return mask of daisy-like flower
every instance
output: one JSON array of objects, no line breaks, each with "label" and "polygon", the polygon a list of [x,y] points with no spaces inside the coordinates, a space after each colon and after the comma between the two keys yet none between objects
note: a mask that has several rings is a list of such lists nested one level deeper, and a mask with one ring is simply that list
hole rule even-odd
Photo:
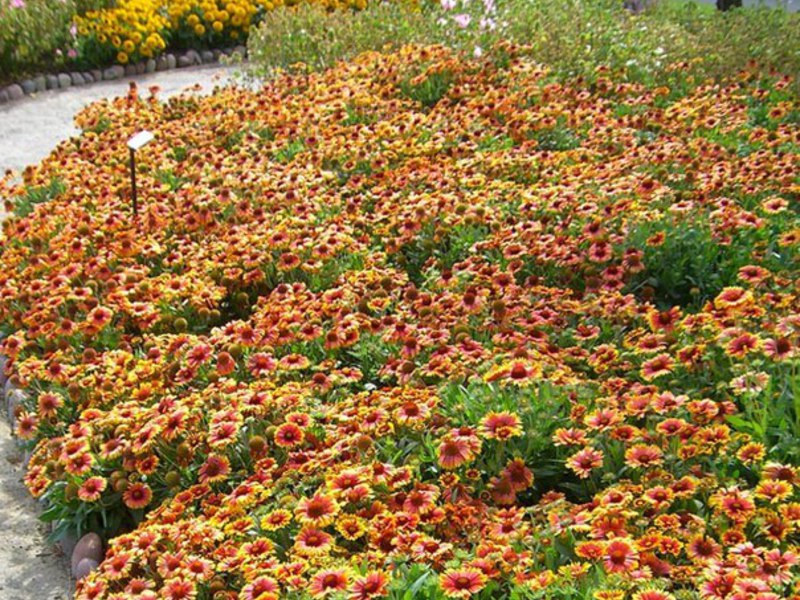
[{"label": "daisy-like flower", "polygon": [[648,381],[658,378],[671,372],[675,363],[670,355],[662,353],[643,363],[641,370],[641,376]]},{"label": "daisy-like flower", "polygon": [[725,287],[717,296],[714,300],[714,306],[719,309],[724,309],[728,310],[741,308],[752,303],[754,299],[752,293],[749,291],[737,286]]},{"label": "daisy-like flower", "polygon": [[356,577],[351,584],[348,590],[348,598],[351,600],[370,600],[383,597],[388,595],[388,590],[389,578],[383,571],[371,571],[362,576]]},{"label": "daisy-like flower", "polygon": [[749,353],[756,351],[761,347],[761,340],[755,335],[746,332],[734,337],[728,341],[725,347],[726,353],[730,356],[740,358],[745,356]]},{"label": "daisy-like flower", "polygon": [[303,498],[298,504],[295,510],[295,517],[301,524],[321,528],[331,524],[339,510],[339,504],[332,498],[322,494],[318,493],[310,498]]},{"label": "daisy-like flower", "polygon": [[471,461],[474,457],[469,443],[465,440],[457,439],[452,436],[446,436],[441,442],[438,447],[438,459],[439,465],[446,469],[455,469]]},{"label": "daisy-like flower", "polygon": [[94,458],[92,454],[88,452],[81,452],[72,456],[67,459],[65,467],[66,471],[74,475],[84,475],[90,471],[94,462]]},{"label": "daisy-like flower", "polygon": [[305,356],[301,354],[289,354],[280,359],[278,363],[278,367],[283,370],[289,371],[294,370],[302,370],[308,368],[311,364],[309,359]]},{"label": "daisy-like flower", "polygon": [[408,492],[403,503],[403,510],[409,513],[416,514],[423,514],[428,512],[435,507],[435,502],[439,495],[439,491],[434,485],[417,484],[414,489]]},{"label": "daisy-like flower", "polygon": [[686,546],[686,553],[692,560],[703,563],[719,559],[722,555],[722,550],[720,545],[711,538],[705,535],[695,535]]},{"label": "daisy-like flower", "polygon": [[149,505],[152,499],[152,490],[146,483],[139,482],[129,485],[123,494],[123,501],[127,507],[133,509],[133,510],[142,509]]},{"label": "daisy-like flower", "polygon": [[575,550],[576,555],[582,558],[589,560],[596,561],[601,559],[605,552],[605,543],[596,541],[588,541],[584,542],[581,542],[576,545]]},{"label": "daisy-like flower", "polygon": [[736,488],[732,488],[727,490],[721,490],[713,495],[710,500],[710,504],[727,517],[734,522],[741,525],[749,521],[751,517],[755,514],[755,505],[748,493]]},{"label": "daisy-like flower", "polygon": [[651,445],[637,444],[626,450],[625,455],[626,464],[631,467],[647,468],[647,467],[661,464],[663,453],[659,447]]},{"label": "daisy-like flower", "polygon": [[553,433],[553,443],[557,446],[585,446],[588,442],[586,432],[580,429],[572,428],[568,429],[560,428]]},{"label": "daisy-like flower", "polygon": [[311,527],[305,527],[300,530],[295,538],[295,542],[294,547],[299,554],[312,556],[326,553],[331,549],[333,540],[332,536],[321,530]]},{"label": "daisy-like flower", "polygon": [[89,312],[86,319],[87,325],[94,330],[99,330],[101,329],[111,322],[114,313],[108,308],[97,306]]},{"label": "daisy-like flower", "polygon": [[81,501],[90,503],[95,502],[101,497],[102,493],[107,487],[107,480],[102,477],[90,477],[82,483],[78,491],[78,496]]},{"label": "daisy-like flower", "polygon": [[755,265],[747,265],[739,269],[738,275],[741,280],[754,285],[758,285],[771,276],[770,272],[762,267]]},{"label": "daisy-like flower", "polygon": [[277,361],[270,355],[266,353],[255,353],[249,357],[248,368],[253,377],[264,377],[277,368]]},{"label": "daisy-like flower", "polygon": [[230,473],[230,461],[226,456],[222,455],[210,454],[201,467],[198,473],[198,478],[201,483],[214,483],[225,480]]},{"label": "daisy-like flower", "polygon": [[788,482],[777,480],[762,480],[757,486],[755,490],[755,496],[760,499],[764,500],[771,503],[776,503],[785,501],[793,494],[793,488]]},{"label": "daisy-like flower", "polygon": [[492,412],[486,415],[481,422],[481,430],[485,437],[489,439],[496,439],[502,441],[521,435],[522,432],[521,421],[518,415],[512,414],[507,412],[499,413]]},{"label": "daisy-like flower", "polygon": [[770,462],[763,467],[762,476],[764,479],[785,481],[796,486],[800,486],[800,469],[792,466],[773,462]]},{"label": "daisy-like flower", "polygon": [[51,392],[44,392],[39,395],[37,402],[38,414],[42,417],[47,418],[55,416],[57,413],[58,409],[62,407],[64,403],[63,398],[58,394]]},{"label": "daisy-like flower", "polygon": [[637,566],[638,554],[630,540],[622,538],[611,540],[606,546],[603,561],[606,570],[610,573],[618,573],[630,571]]},{"label": "daisy-like flower", "polygon": [[220,352],[217,356],[217,364],[216,368],[219,375],[227,375],[233,372],[236,368],[236,363],[231,354],[227,352]]},{"label": "daisy-like flower", "polygon": [[243,587],[240,596],[243,600],[277,600],[280,596],[280,587],[273,577],[265,576],[260,576]]},{"label": "daisy-like flower", "polygon": [[304,439],[304,433],[302,429],[293,423],[284,423],[277,428],[274,435],[275,443],[279,446],[285,448],[292,448],[301,445]]},{"label": "daisy-like flower", "polygon": [[766,339],[763,344],[764,352],[769,358],[778,361],[787,359],[796,354],[790,339],[784,337]]},{"label": "daisy-like flower", "polygon": [[292,412],[287,414],[285,418],[285,422],[292,423],[302,428],[307,428],[311,423],[311,417],[307,413],[301,412]]},{"label": "daisy-like flower", "polygon": [[777,196],[775,197],[768,198],[761,203],[761,209],[768,214],[777,214],[786,210],[790,203],[785,199]]},{"label": "daisy-like flower", "polygon": [[367,531],[367,525],[364,519],[354,515],[343,515],[336,520],[336,530],[347,540],[351,541],[361,538]]},{"label": "daisy-like flower", "polygon": [[518,386],[530,383],[535,379],[540,376],[542,372],[542,368],[539,364],[521,360],[516,360],[491,367],[484,376],[484,380],[488,382],[500,381],[504,383],[511,383]]},{"label": "daisy-like flower", "polygon": [[292,515],[288,510],[282,509],[276,509],[263,517],[260,521],[261,528],[267,531],[276,531],[288,525],[292,520]]},{"label": "daisy-like flower", "polygon": [[126,575],[130,570],[132,565],[131,556],[129,553],[123,551],[121,552],[114,552],[114,554],[106,557],[101,567],[105,576],[112,581],[120,579]]},{"label": "daisy-like flower", "polygon": [[462,568],[449,570],[439,576],[439,584],[446,597],[460,599],[467,598],[481,591],[487,583],[487,579],[483,572],[475,568]]},{"label": "daisy-like flower", "polygon": [[16,435],[23,440],[30,440],[35,438],[39,423],[38,419],[35,415],[24,413],[18,417],[16,429]]},{"label": "daisy-like flower", "polygon": [[163,600],[194,600],[197,595],[197,589],[194,581],[180,577],[177,577],[166,582],[160,593]]},{"label": "daisy-like flower", "polygon": [[739,449],[736,454],[737,458],[745,464],[750,465],[762,461],[766,455],[766,449],[763,444],[756,442],[753,442],[746,444]]},{"label": "daisy-like flower", "polygon": [[312,577],[308,590],[313,598],[323,598],[329,595],[345,591],[348,586],[350,576],[346,569],[327,569],[319,572]]},{"label": "daisy-like flower", "polygon": [[667,311],[662,311],[652,310],[648,316],[648,323],[653,331],[660,331],[669,332],[673,331],[681,315],[681,311],[678,307],[674,307]]},{"label": "daisy-like flower", "polygon": [[603,466],[604,455],[602,451],[591,448],[585,448],[572,455],[567,461],[567,466],[581,478],[588,478],[592,470]]},{"label": "daisy-like flower", "polygon": [[634,593],[632,600],[675,600],[675,596],[667,592],[659,590],[643,590],[638,592]]},{"label": "daisy-like flower", "polygon": [[524,460],[520,458],[515,458],[507,464],[503,471],[503,474],[515,492],[523,491],[533,485],[534,477],[533,473],[525,464]]}]

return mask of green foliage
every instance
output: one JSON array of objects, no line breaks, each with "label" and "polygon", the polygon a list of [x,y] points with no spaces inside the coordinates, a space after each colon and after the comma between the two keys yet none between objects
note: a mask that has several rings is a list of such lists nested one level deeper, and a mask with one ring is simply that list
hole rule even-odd
[{"label": "green foliage", "polygon": [[[346,16],[309,4],[280,8],[269,13],[248,40],[252,74],[262,76],[276,70],[321,70],[366,51],[393,50],[407,44],[443,44],[473,54],[477,45],[485,52],[500,40],[525,45],[531,55],[563,77],[582,76],[593,82],[598,76],[597,67],[603,65],[624,72],[629,79],[649,84],[698,85],[708,78],[718,79],[736,74],[754,60],[763,68],[774,68],[789,74],[800,72],[800,46],[797,42],[800,15],[764,7],[726,12],[704,10],[692,3],[660,2],[638,16],[624,9],[621,0],[500,0],[497,28],[476,38],[441,20],[445,14],[438,3],[424,4],[421,9],[394,3],[370,4],[365,10]],[[488,57],[502,67],[503,49],[494,49]],[[670,66],[686,60],[685,68],[675,72]]]},{"label": "green foliage", "polygon": [[440,41],[441,36],[435,23],[427,12],[422,12],[397,3],[373,3],[365,10],[348,14],[327,11],[325,7],[309,3],[274,10],[265,15],[261,25],[252,31],[248,43],[248,51],[251,63],[251,73],[256,76],[266,76],[277,69],[296,71],[321,70],[331,67],[339,61],[350,59],[363,52],[396,49],[406,44]]},{"label": "green foliage", "polygon": [[305,150],[305,146],[302,140],[290,140],[286,145],[274,154],[274,159],[279,162],[284,163],[290,162],[299,154]]},{"label": "green foliage", "polygon": [[42,71],[68,67],[77,62],[78,57],[73,55],[80,50],[78,42],[71,29],[74,15],[81,11],[90,10],[107,3],[103,0],[26,0],[19,5],[12,5],[6,0],[0,1],[0,84],[10,82]]},{"label": "green foliage", "polygon": [[453,74],[446,70],[432,73],[426,76],[407,79],[402,82],[400,88],[403,95],[421,104],[425,107],[430,108],[436,105],[447,93],[453,82]]},{"label": "green foliage", "polygon": [[580,140],[577,135],[564,124],[563,119],[560,119],[558,123],[554,126],[538,130],[532,133],[531,137],[536,140],[540,149],[551,151],[564,151],[574,149],[580,146]]},{"label": "green foliage", "polygon": [[14,201],[14,214],[19,217],[25,217],[32,213],[36,205],[44,203],[54,198],[65,191],[64,183],[59,179],[55,178],[46,186],[31,187],[27,188],[25,196],[17,197]]},{"label": "green foliage", "polygon": [[[753,263],[757,253],[764,255],[764,260],[776,273],[790,269],[794,259],[791,248],[764,247],[764,230],[737,231],[730,240],[714,234],[708,226],[699,224],[688,226],[664,221],[638,223],[631,232],[627,240],[645,251],[643,262],[646,268],[629,282],[628,290],[650,300],[662,309],[676,305],[695,310],[702,308],[703,304],[717,295],[725,286],[737,285],[739,269]],[[663,235],[663,243],[649,245],[646,240],[656,235]]]}]

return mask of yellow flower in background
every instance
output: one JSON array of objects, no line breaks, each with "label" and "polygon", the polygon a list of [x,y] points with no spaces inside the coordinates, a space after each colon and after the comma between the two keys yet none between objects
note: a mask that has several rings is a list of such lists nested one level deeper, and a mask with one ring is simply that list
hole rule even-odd
[{"label": "yellow flower in background", "polygon": [[[234,41],[246,36],[251,25],[258,22],[263,14],[285,4],[281,0],[131,0],[120,0],[112,7],[87,12],[74,18],[79,37],[92,38],[102,46],[108,45],[116,51],[119,62],[123,63],[153,56],[163,51],[167,46],[166,41],[174,34],[202,38],[211,30],[218,36]],[[317,3],[330,10],[343,9],[364,9],[369,0],[289,0],[288,5],[296,5],[303,1]]]}]

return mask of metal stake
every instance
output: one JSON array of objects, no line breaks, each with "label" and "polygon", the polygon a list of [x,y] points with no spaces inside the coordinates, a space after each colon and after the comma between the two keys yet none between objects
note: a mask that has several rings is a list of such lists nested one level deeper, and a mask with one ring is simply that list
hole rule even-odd
[{"label": "metal stake", "polygon": [[127,143],[130,153],[130,172],[131,180],[132,202],[132,209],[134,216],[138,214],[138,205],[136,181],[136,167],[135,152],[154,139],[154,136],[151,132],[144,130],[133,136]]},{"label": "metal stake", "polygon": [[129,149],[130,155],[130,175],[131,179],[132,199],[132,207],[134,216],[138,215],[137,193],[136,180],[136,171],[135,150],[131,148]]}]

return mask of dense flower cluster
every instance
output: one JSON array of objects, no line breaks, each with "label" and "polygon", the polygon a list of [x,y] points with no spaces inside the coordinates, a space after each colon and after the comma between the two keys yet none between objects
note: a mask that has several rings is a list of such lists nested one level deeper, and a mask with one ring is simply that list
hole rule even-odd
[{"label": "dense flower cluster", "polygon": [[[162,0],[121,0],[110,7],[90,11],[75,17],[78,33],[90,43],[112,51],[117,61],[124,64],[133,59],[150,58],[160,53],[168,43],[184,47],[212,47],[243,41],[252,25],[262,14],[284,4],[284,0],[182,0],[166,2]],[[363,8],[366,4],[365,0],[319,0],[330,9],[343,8]]]},{"label": "dense flower cluster", "polygon": [[75,38],[70,26],[72,17],[77,9],[74,0],[64,0],[57,2],[50,2],[46,0],[0,0],[0,83],[5,83],[18,75],[28,73],[36,69],[59,67],[76,57]]},{"label": "dense flower cluster", "polygon": [[[18,434],[35,448],[25,483],[50,505],[47,517],[115,535],[101,568],[77,585],[79,599],[466,598],[537,598],[774,600],[798,597],[800,524],[797,382],[800,323],[797,283],[798,109],[783,80],[746,74],[725,86],[684,87],[680,64],[667,86],[651,89],[600,68],[593,81],[559,82],[508,44],[482,60],[463,62],[441,48],[407,48],[393,55],[367,54],[320,75],[280,77],[258,92],[228,88],[207,97],[184,96],[164,102],[139,94],[91,105],[76,118],[83,132],[24,175],[25,185],[0,184],[16,215],[3,224],[7,240],[0,255],[0,318],[9,334],[2,347],[29,399],[17,414]],[[157,139],[140,152],[140,215],[131,218],[124,140],[146,127]]]},{"label": "dense flower cluster", "polygon": [[164,35],[170,25],[170,21],[161,9],[162,3],[158,0],[124,0],[115,6],[110,8],[89,11],[83,15],[76,15],[75,20],[79,37],[93,40],[100,47],[112,49],[117,62],[124,64],[135,58],[151,58],[167,47]]}]

